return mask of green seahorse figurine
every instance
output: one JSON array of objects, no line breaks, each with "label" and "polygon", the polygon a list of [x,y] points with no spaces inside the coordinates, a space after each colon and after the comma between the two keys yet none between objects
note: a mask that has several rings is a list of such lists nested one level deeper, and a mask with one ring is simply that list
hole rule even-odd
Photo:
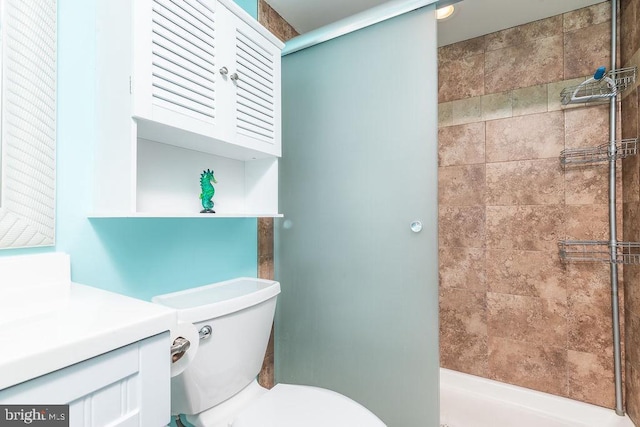
[{"label": "green seahorse figurine", "polygon": [[213,209],[214,204],[212,200],[215,193],[215,189],[212,183],[217,183],[212,170],[206,169],[208,170],[203,171],[200,178],[201,192],[200,197],[202,205],[204,209],[199,213],[216,213]]}]

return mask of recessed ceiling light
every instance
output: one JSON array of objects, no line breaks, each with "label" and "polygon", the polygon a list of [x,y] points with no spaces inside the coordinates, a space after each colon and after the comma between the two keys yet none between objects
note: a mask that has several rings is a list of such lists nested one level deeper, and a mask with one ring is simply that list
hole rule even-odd
[{"label": "recessed ceiling light", "polygon": [[447,18],[451,16],[454,13],[455,9],[453,5],[449,5],[442,8],[436,10],[436,17],[438,20],[442,20]]}]

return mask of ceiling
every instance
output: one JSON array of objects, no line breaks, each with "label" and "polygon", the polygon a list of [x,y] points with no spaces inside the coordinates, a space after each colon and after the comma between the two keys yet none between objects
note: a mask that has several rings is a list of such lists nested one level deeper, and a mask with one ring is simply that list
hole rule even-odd
[{"label": "ceiling", "polygon": [[[525,23],[530,22],[602,2],[604,0],[464,0],[456,4],[456,11],[453,16],[438,23],[438,45],[441,46],[468,39]],[[301,33],[305,33],[367,9],[387,2],[384,0],[266,0],[270,5],[297,30]]]}]

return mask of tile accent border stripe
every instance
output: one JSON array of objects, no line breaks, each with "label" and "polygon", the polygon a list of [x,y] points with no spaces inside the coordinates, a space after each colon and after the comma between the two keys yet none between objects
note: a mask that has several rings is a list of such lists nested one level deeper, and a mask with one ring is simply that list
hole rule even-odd
[{"label": "tile accent border stripe", "polygon": [[526,115],[585,107],[587,104],[574,104],[563,106],[560,100],[560,93],[563,88],[579,84],[590,76],[537,85],[485,95],[438,103],[439,112],[438,123],[439,128],[479,122],[483,122]]}]

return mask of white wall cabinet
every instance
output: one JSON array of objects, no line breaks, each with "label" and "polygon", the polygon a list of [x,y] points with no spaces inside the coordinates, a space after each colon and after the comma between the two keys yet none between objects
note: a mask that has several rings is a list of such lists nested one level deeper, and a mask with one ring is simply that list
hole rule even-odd
[{"label": "white wall cabinet", "polygon": [[280,54],[283,44],[230,0],[100,0],[97,9],[97,140],[93,216],[201,216],[199,176],[203,169],[213,169],[216,173],[215,216],[277,216],[277,176],[278,158],[281,154],[280,95]]},{"label": "white wall cabinet", "polygon": [[37,378],[0,391],[0,401],[4,404],[40,405],[69,404],[69,421],[71,427],[112,426],[131,426],[158,427],[166,425],[170,420],[170,378],[169,333],[166,332]]}]

